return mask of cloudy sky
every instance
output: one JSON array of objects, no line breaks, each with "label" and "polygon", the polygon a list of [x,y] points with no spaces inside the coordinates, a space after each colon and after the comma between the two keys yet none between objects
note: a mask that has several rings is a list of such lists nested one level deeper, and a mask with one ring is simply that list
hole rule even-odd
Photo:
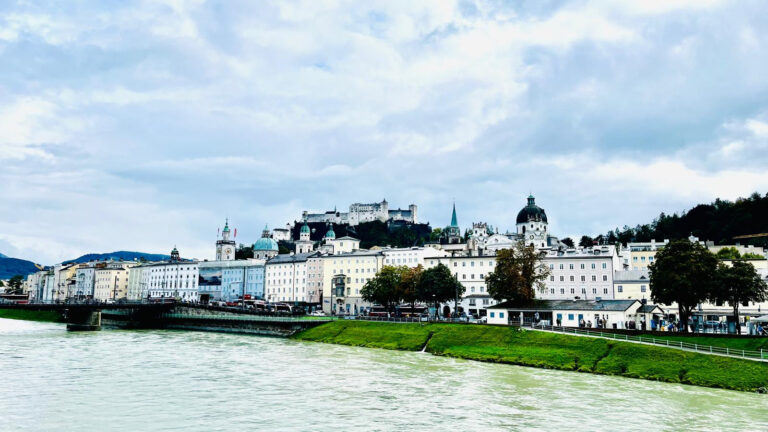
[{"label": "cloudy sky", "polygon": [[768,5],[764,0],[514,1],[187,1],[118,1],[38,2],[0,1],[0,253],[50,264],[88,252],[131,250],[166,253],[176,244],[185,256],[213,259],[216,232],[228,215],[240,242],[254,242],[265,223],[275,227],[298,218],[303,209],[322,210],[386,198],[394,207],[418,203],[421,219],[439,227],[448,224],[452,200],[456,201],[461,226],[482,220],[504,229],[514,228],[514,217],[531,191],[548,213],[552,232],[561,236],[600,233],[614,227],[648,222],[661,212],[676,212],[718,197],[732,199],[768,189]]}]

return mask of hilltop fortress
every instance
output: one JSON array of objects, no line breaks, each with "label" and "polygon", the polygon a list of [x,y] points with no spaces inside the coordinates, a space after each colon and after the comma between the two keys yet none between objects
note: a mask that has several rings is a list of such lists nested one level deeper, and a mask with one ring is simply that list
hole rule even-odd
[{"label": "hilltop fortress", "polygon": [[350,226],[355,226],[361,223],[376,221],[386,222],[389,221],[403,221],[411,223],[418,223],[417,208],[416,204],[410,204],[407,209],[400,209],[390,210],[388,203],[385,198],[381,203],[355,203],[350,205],[349,212],[340,212],[336,210],[330,211],[323,213],[311,213],[303,211],[301,221],[309,223],[323,223],[346,224]]}]

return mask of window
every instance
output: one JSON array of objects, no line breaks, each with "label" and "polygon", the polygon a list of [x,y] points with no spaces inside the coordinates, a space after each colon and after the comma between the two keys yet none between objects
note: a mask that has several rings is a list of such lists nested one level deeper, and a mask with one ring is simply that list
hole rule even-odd
[{"label": "window", "polygon": [[565,289],[563,288],[560,289],[560,294],[565,294]]},{"label": "window", "polygon": [[490,317],[493,318],[495,317],[495,312],[490,312]]},{"label": "window", "polygon": [[596,288],[593,288],[592,291],[593,294],[596,294],[597,291]]},{"label": "window", "polygon": [[580,268],[583,269],[585,269],[585,265],[583,262],[581,265],[580,263]]},{"label": "window", "polygon": [[499,314],[499,318],[504,318],[504,312],[500,312]]},{"label": "window", "polygon": [[586,281],[586,278],[583,274],[581,277],[581,281],[584,282]]},{"label": "window", "polygon": [[646,285],[641,285],[641,292],[646,292]]},{"label": "window", "polygon": [[607,263],[602,263],[602,268],[605,269],[607,268]]},{"label": "window", "polygon": [[603,294],[608,294],[608,289],[606,288],[603,289]]},{"label": "window", "polygon": [[603,275],[603,280],[604,282],[608,280],[607,277],[607,275]]},{"label": "window", "polygon": [[623,291],[623,287],[622,285],[618,285],[617,288],[617,292],[622,293]]},{"label": "window", "polygon": [[549,266],[550,270],[554,270],[554,264],[550,264]]},{"label": "window", "polygon": [[574,319],[574,315],[572,314],[568,314],[568,320],[573,321]]},{"label": "window", "polygon": [[550,281],[554,282],[552,281],[554,281],[554,276],[550,276]]},{"label": "window", "polygon": [[559,266],[559,270],[560,268],[561,270],[564,268],[563,264],[560,264]]},{"label": "window", "polygon": [[638,258],[637,257],[633,257],[633,262],[637,262],[638,260]]},{"label": "window", "polygon": [[570,281],[573,282],[574,280],[574,276],[570,276]]},{"label": "window", "polygon": [[571,288],[570,291],[571,294],[574,294],[575,292],[574,288]]},{"label": "window", "polygon": [[572,269],[570,270],[574,269],[574,265],[573,264],[569,264],[569,269]]},{"label": "window", "polygon": [[593,282],[596,281],[596,275],[592,275],[592,277],[591,277]]},{"label": "window", "polygon": [[560,281],[563,282],[564,280],[564,276],[560,276]]}]

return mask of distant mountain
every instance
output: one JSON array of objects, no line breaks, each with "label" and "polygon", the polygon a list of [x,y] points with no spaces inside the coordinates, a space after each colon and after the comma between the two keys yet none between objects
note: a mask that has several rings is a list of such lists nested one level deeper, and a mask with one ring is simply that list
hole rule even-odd
[{"label": "distant mountain", "polygon": [[8,279],[16,275],[21,275],[25,277],[29,274],[39,271],[33,262],[21,259],[13,258],[9,258],[4,256],[0,260],[0,279]]},{"label": "distant mountain", "polygon": [[0,254],[0,258],[8,258],[7,256],[1,253]]},{"label": "distant mountain", "polygon": [[108,253],[102,253],[100,254],[96,253],[86,254],[75,259],[63,262],[63,264],[76,263],[82,263],[91,261],[116,260],[130,261],[144,259],[148,261],[158,261],[171,259],[169,255],[145,253],[143,252],[119,251]]}]

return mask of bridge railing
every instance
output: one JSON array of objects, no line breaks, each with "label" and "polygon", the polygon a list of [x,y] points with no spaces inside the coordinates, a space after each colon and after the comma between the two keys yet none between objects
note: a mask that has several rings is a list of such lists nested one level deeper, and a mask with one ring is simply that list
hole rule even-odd
[{"label": "bridge railing", "polygon": [[581,328],[549,326],[548,325],[531,325],[531,328],[567,334],[572,334],[611,339],[621,341],[635,342],[708,354],[714,354],[760,361],[768,361],[768,353],[765,349],[755,350],[748,350],[679,341],[672,340],[661,338],[604,332],[597,330],[589,330]]}]

